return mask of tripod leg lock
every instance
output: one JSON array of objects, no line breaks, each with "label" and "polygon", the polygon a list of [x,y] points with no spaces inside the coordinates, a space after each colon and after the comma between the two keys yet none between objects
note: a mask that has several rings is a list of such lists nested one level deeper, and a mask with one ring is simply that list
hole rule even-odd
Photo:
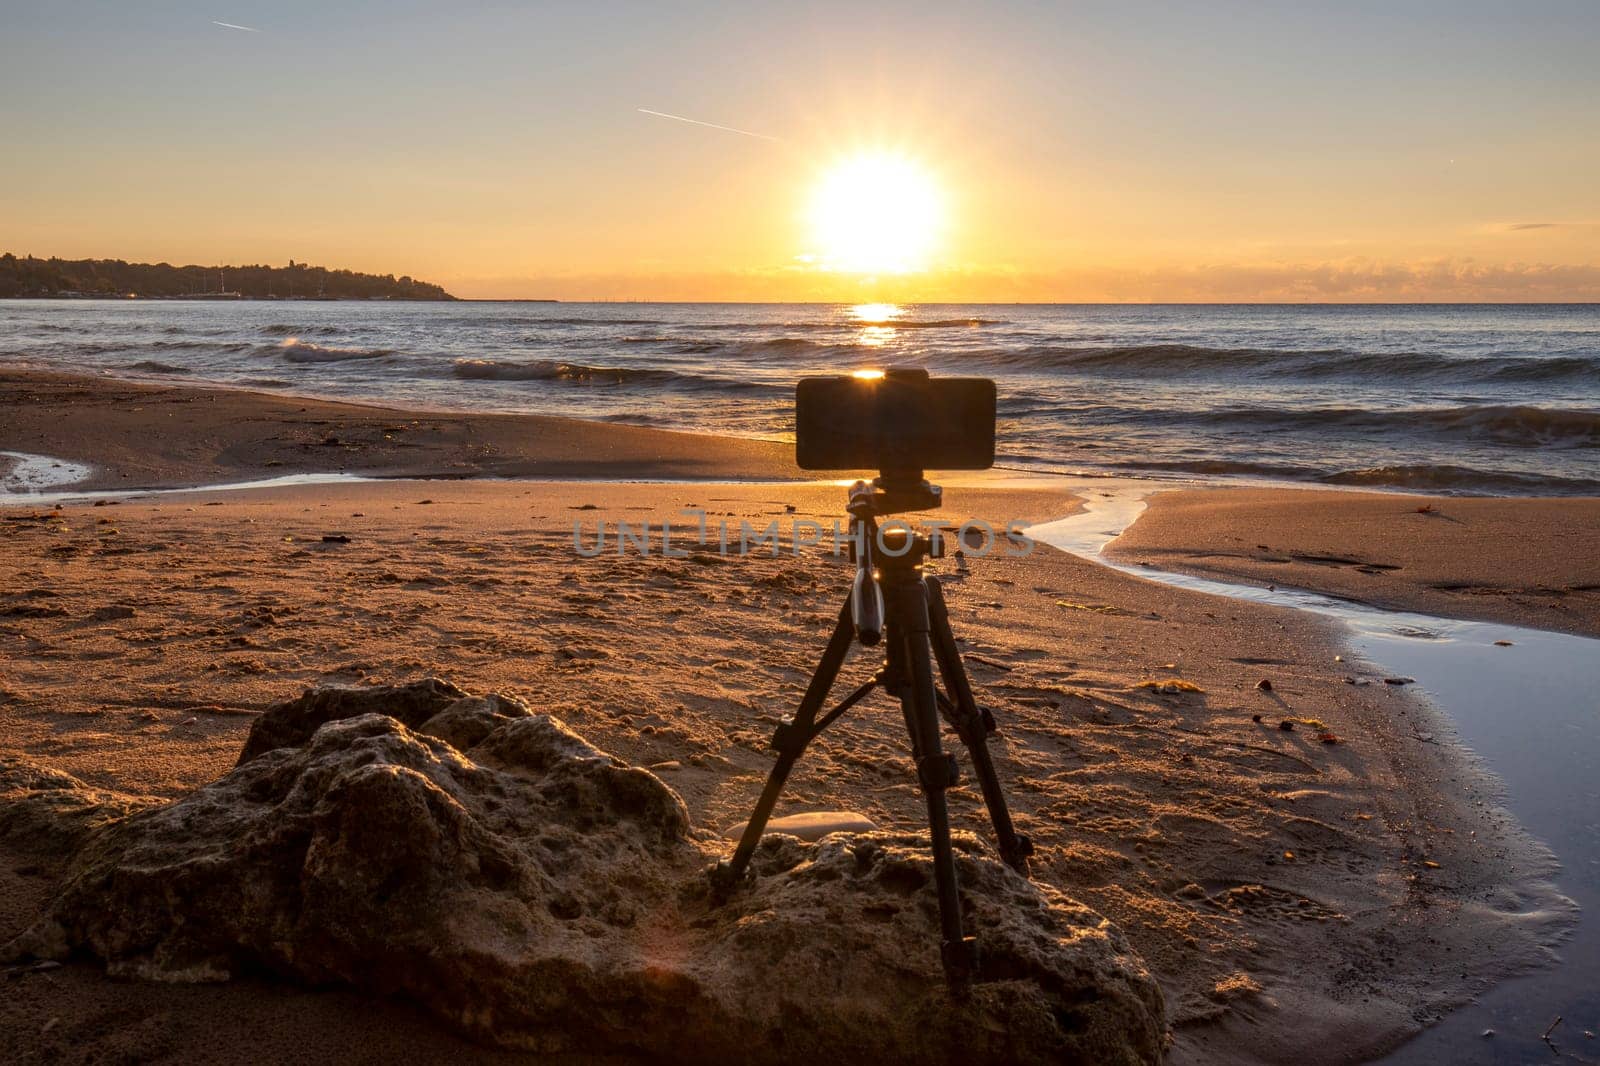
[{"label": "tripod leg lock", "polygon": [[1015,834],[1009,848],[1002,846],[1002,860],[1010,867],[1025,876],[1029,874],[1029,858],[1034,854],[1035,848],[1030,838],[1021,834]]},{"label": "tripod leg lock", "polygon": [[918,774],[924,792],[941,792],[957,784],[960,778],[959,767],[954,755],[948,752],[924,757],[918,763]]},{"label": "tripod leg lock", "polygon": [[798,723],[789,722],[778,724],[768,745],[775,751],[782,755],[797,759],[812,739],[812,730],[801,727]]},{"label": "tripod leg lock", "polygon": [[724,902],[734,894],[741,885],[750,882],[750,874],[746,870],[742,876],[736,876],[732,864],[727,861],[721,861],[712,866],[706,873],[711,889],[713,900],[719,904]]}]

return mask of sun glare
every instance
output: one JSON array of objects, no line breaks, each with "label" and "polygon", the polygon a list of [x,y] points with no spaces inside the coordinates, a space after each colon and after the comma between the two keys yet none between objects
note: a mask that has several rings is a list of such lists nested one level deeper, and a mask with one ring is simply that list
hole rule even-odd
[{"label": "sun glare", "polygon": [[924,269],[934,249],[941,220],[941,198],[934,178],[914,160],[890,152],[862,153],[839,162],[824,174],[811,202],[811,225],[822,265],[832,270],[865,274],[906,273]]}]

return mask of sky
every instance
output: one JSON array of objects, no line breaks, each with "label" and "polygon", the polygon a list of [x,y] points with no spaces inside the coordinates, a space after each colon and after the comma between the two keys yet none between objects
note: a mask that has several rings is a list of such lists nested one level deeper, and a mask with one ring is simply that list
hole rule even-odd
[{"label": "sky", "polygon": [[[1097,3],[564,3],[0,2],[0,250],[45,256],[209,263],[302,262],[429,279],[464,297],[669,300],[1132,301],[1600,300],[1600,2]],[[817,222],[817,195],[846,159],[910,160],[937,199],[916,262],[882,270],[832,261]],[[756,137],[657,117],[641,107],[761,135]]]}]

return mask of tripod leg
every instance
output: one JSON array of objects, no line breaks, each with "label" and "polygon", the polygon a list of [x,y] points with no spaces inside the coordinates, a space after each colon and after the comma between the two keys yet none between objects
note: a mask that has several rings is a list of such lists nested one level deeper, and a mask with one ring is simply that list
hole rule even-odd
[{"label": "tripod leg", "polygon": [[964,936],[945,790],[956,782],[955,760],[943,751],[937,697],[930,660],[928,603],[922,581],[913,579],[895,589],[894,604],[890,609],[891,640],[899,641],[905,674],[899,692],[907,722],[912,728],[913,751],[918,755],[918,773],[927,808],[941,923],[941,955],[948,978],[959,986],[976,968],[976,942]]},{"label": "tripod leg", "polygon": [[713,887],[717,894],[726,895],[742,880],[789,774],[815,732],[814,726],[817,713],[832,687],[853,640],[853,623],[848,599],[792,721],[779,726],[771,743],[778,752],[778,757],[770,772],[762,793],[742,834],[732,859],[715,867],[711,875]]},{"label": "tripod leg", "polygon": [[950,695],[951,720],[970,755],[995,831],[1003,862],[1024,875],[1028,874],[1028,858],[1034,848],[1028,838],[1017,833],[987,743],[987,736],[994,728],[993,718],[984,714],[978,709],[951,629],[948,612],[938,580],[930,576],[924,579],[927,590],[932,645],[946,692]]}]

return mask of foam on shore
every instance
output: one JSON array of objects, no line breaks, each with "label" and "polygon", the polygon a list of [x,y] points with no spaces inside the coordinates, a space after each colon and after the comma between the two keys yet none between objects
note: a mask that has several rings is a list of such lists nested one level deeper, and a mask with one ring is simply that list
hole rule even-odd
[{"label": "foam on shore", "polygon": [[93,467],[48,456],[9,451],[0,451],[0,495],[29,495],[43,492],[59,486],[75,484],[87,480],[93,473]]}]

